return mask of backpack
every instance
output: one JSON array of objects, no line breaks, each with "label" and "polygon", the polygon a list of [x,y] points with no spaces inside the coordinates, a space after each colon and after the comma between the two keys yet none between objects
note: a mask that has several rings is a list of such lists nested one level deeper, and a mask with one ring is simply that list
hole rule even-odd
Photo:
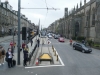
[{"label": "backpack", "polygon": [[2,55],[5,55],[5,50],[2,50]]}]

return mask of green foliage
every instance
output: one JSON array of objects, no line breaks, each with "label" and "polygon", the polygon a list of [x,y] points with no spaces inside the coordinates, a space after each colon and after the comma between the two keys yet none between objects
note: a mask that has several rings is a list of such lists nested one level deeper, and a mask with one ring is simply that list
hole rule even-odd
[{"label": "green foliage", "polygon": [[72,40],[76,40],[76,37],[72,37]]},{"label": "green foliage", "polygon": [[95,42],[93,45],[95,47],[100,47],[100,43]]},{"label": "green foliage", "polygon": [[89,46],[93,46],[94,44],[95,43],[91,40],[87,40],[87,42]]},{"label": "green foliage", "polygon": [[85,40],[85,37],[79,36],[81,37],[72,37],[73,41],[74,40],[80,41]]}]

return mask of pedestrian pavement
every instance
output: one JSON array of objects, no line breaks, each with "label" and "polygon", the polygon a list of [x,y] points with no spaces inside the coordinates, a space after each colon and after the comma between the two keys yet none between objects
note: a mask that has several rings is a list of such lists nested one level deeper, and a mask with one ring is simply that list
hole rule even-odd
[{"label": "pedestrian pavement", "polygon": [[[16,67],[23,67],[23,51],[20,52],[20,65],[17,65],[18,60],[17,62],[17,54],[18,54],[17,50],[18,52],[17,47],[16,45],[14,52],[14,57],[12,58],[16,60]],[[32,51],[34,48],[37,42],[38,36],[37,36],[32,39],[33,41],[33,43],[32,47],[30,42],[27,44],[29,48],[29,53],[32,52]],[[4,70],[8,69],[6,60],[3,66],[2,64],[0,67],[0,70]],[[10,36],[9,36],[5,39],[10,39],[12,37]]]},{"label": "pedestrian pavement", "polygon": [[[8,36],[0,37],[0,42],[2,42],[6,41],[10,39],[14,39],[13,38],[13,36],[12,35]],[[14,35],[14,38],[17,38],[17,34],[15,37]]]},{"label": "pedestrian pavement", "polygon": [[[36,45],[38,36],[35,37],[31,40],[33,40],[33,44],[32,47],[30,42],[27,44],[29,48],[29,55],[31,53],[35,46]],[[20,65],[18,66],[22,67],[23,65],[23,59],[24,61],[23,56],[23,49],[20,53]],[[15,55],[14,59],[18,59],[17,58],[17,52],[13,54]],[[15,61],[17,62],[18,60]],[[17,50],[16,48],[15,50]]]}]

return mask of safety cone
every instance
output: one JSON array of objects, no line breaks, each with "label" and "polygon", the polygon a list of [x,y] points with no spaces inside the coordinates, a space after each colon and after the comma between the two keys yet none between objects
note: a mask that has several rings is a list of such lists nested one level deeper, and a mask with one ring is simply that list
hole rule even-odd
[{"label": "safety cone", "polygon": [[36,60],[36,66],[38,66],[39,65],[38,58]]}]

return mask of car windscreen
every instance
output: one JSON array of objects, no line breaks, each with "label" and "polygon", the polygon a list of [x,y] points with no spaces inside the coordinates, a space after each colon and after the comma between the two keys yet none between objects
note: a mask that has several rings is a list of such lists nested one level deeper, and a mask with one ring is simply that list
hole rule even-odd
[{"label": "car windscreen", "polygon": [[87,48],[87,46],[83,44],[81,44],[81,46]]}]

